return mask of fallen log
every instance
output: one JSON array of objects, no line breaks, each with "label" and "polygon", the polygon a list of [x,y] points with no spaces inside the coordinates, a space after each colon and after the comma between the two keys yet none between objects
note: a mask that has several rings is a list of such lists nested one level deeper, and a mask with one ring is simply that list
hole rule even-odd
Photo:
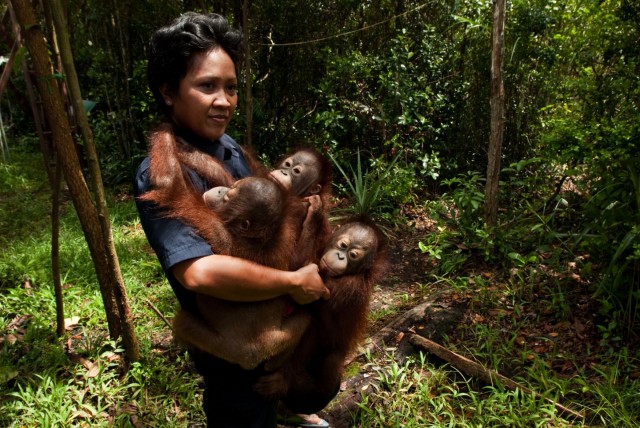
[{"label": "fallen log", "polygon": [[[430,340],[416,334],[412,334],[409,338],[410,343],[431,353],[446,361],[457,369],[471,376],[478,378],[487,383],[492,384],[498,381],[504,385],[506,389],[513,390],[519,389],[525,393],[540,397],[539,395],[528,388],[498,373],[464,357]],[[552,404],[563,414],[568,414],[579,419],[584,419],[583,415],[564,406],[548,398],[544,397],[546,401]]]}]

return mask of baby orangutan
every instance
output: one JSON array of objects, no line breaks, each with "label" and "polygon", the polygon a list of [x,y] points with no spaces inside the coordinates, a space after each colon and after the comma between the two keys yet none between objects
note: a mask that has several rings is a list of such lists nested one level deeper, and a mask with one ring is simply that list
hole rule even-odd
[{"label": "baby orangutan", "polygon": [[[324,245],[324,241],[330,230],[328,215],[331,205],[331,165],[321,154],[311,147],[302,147],[285,156],[278,164],[276,168],[266,176],[275,182],[290,195],[295,198],[304,206],[309,206],[308,214],[300,225],[300,233],[296,248],[308,248],[311,244],[312,248],[308,251],[292,251],[293,256],[290,265],[290,269],[296,269],[316,260]],[[204,193],[203,197],[206,204],[214,210],[221,199],[220,192],[225,192],[226,187],[216,187]]]},{"label": "baby orangutan", "polygon": [[374,283],[381,276],[385,263],[382,236],[374,225],[365,221],[354,221],[340,227],[331,235],[319,264],[320,272],[332,294],[328,300],[314,302],[308,306],[312,319],[310,325],[287,361],[277,370],[261,378],[255,386],[255,390],[265,396],[280,399],[292,412],[307,414],[316,412],[325,407],[338,391],[344,369],[345,359],[361,340],[367,324],[367,314]]},{"label": "baby orangutan", "polygon": [[[299,340],[310,320],[309,314],[299,309],[291,299],[283,297],[257,302],[238,302],[228,301],[203,294],[197,294],[197,301],[200,317],[183,310],[179,311],[173,322],[175,333],[179,339],[208,353],[237,364],[246,369],[251,369],[268,359],[278,360],[286,357]],[[229,188],[219,189],[215,192],[220,200],[213,200],[208,209],[219,218],[208,224],[188,213],[186,209],[173,211],[172,215],[183,218],[187,217],[196,222],[196,231],[207,240],[218,253],[240,257],[279,269],[287,269],[297,240],[297,225],[300,217],[306,215],[299,204],[290,204],[290,199],[273,181],[263,178],[249,177],[237,181]]]}]

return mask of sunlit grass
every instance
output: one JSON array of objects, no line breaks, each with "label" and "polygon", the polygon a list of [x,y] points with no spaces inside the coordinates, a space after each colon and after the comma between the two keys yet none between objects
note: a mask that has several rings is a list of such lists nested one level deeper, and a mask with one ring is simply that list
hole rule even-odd
[{"label": "sunlit grass", "polygon": [[[524,392],[520,390],[507,390],[498,385],[484,385],[468,377],[449,366],[429,361],[426,355],[421,353],[418,357],[409,359],[403,364],[396,363],[392,355],[388,355],[384,362],[378,361],[370,367],[377,378],[373,393],[364,395],[352,425],[356,427],[543,427],[572,427],[595,426],[635,426],[636,420],[628,414],[621,415],[617,403],[604,403],[597,413],[589,415],[587,420],[567,417],[552,404],[560,398],[552,389],[546,394]],[[585,411],[579,407],[573,410]]]},{"label": "sunlit grass", "polygon": [[77,216],[68,197],[63,197],[60,237],[60,257],[66,318],[77,317],[79,323],[60,338],[55,336],[55,304],[51,275],[50,240],[50,198],[46,177],[38,163],[40,154],[14,156],[13,165],[0,165],[0,243],[4,247],[0,254],[0,337],[4,341],[0,346],[0,426],[13,427],[102,426],[133,426],[184,427],[204,422],[201,406],[201,390],[198,377],[190,369],[187,355],[172,343],[170,330],[148,304],[153,304],[167,317],[172,316],[176,306],[175,298],[148,246],[139,222],[134,202],[131,198],[111,198],[109,207],[114,239],[142,353],[142,359],[125,373],[122,369],[122,349],[109,339],[102,299],[89,253]]}]

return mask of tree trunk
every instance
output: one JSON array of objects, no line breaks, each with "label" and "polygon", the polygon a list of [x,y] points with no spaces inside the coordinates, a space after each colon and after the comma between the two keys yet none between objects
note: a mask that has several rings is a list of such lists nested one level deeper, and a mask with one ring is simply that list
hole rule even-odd
[{"label": "tree trunk", "polygon": [[60,202],[61,177],[62,173],[59,162],[57,163],[54,174],[54,182],[52,186],[52,190],[51,225],[52,223],[51,249],[52,277],[53,281],[56,305],[56,332],[58,336],[62,336],[65,331],[64,302],[63,298],[59,254],[59,238],[60,212],[59,208]]},{"label": "tree trunk", "polygon": [[121,325],[124,345],[129,361],[137,361],[139,357],[139,349],[133,324],[133,317],[128,302],[126,290],[121,274],[112,234],[111,226],[96,147],[84,108],[83,101],[79,84],[60,0],[50,0],[46,2],[50,8],[56,31],[56,36],[66,79],[68,85],[76,120],[80,129],[86,152],[98,214],[104,242],[106,246],[109,270],[114,279],[113,287]]},{"label": "tree trunk", "polygon": [[44,113],[50,125],[55,148],[77,213],[92,257],[106,312],[110,335],[114,339],[120,336],[122,329],[114,296],[114,285],[117,281],[111,271],[98,215],[82,172],[79,158],[75,148],[68,119],[58,89],[58,83],[53,75],[51,63],[42,31],[37,22],[34,9],[28,0],[11,0],[18,21],[25,35],[27,47],[33,63],[38,89],[43,102]]},{"label": "tree trunk", "polygon": [[488,161],[484,211],[485,217],[485,222],[490,230],[494,229],[497,224],[499,179],[501,150],[503,139],[504,117],[504,105],[505,99],[503,79],[504,45],[505,10],[505,0],[493,0],[493,22],[491,80],[491,127],[488,154]]},{"label": "tree trunk", "polygon": [[244,33],[244,60],[245,90],[244,98],[245,106],[245,118],[246,126],[244,143],[247,148],[251,149],[252,145],[253,113],[252,85],[251,62],[251,52],[249,28],[249,22],[250,0],[243,0],[242,11],[242,29]]},{"label": "tree trunk", "polygon": [[[52,166],[53,162],[53,151],[51,143],[44,133],[44,121],[33,89],[34,85],[30,75],[29,67],[25,57],[23,55],[22,62],[22,71],[25,84],[25,88],[29,98],[30,107],[33,115],[34,123],[39,140],[40,148],[43,154],[44,160],[44,168],[48,178],[48,182],[53,186],[54,180],[54,174]],[[11,3],[8,3],[8,12],[11,19],[16,41],[20,48],[23,44],[20,27],[15,16]]]}]

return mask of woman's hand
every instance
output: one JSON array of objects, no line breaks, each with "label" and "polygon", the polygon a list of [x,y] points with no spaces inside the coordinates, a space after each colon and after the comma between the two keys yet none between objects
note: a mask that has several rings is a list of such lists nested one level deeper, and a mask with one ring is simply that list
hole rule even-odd
[{"label": "woman's hand", "polygon": [[294,276],[294,287],[289,293],[292,298],[299,304],[307,304],[319,299],[328,299],[330,295],[330,291],[325,285],[319,274],[318,266],[314,263],[305,266],[292,273]]}]

